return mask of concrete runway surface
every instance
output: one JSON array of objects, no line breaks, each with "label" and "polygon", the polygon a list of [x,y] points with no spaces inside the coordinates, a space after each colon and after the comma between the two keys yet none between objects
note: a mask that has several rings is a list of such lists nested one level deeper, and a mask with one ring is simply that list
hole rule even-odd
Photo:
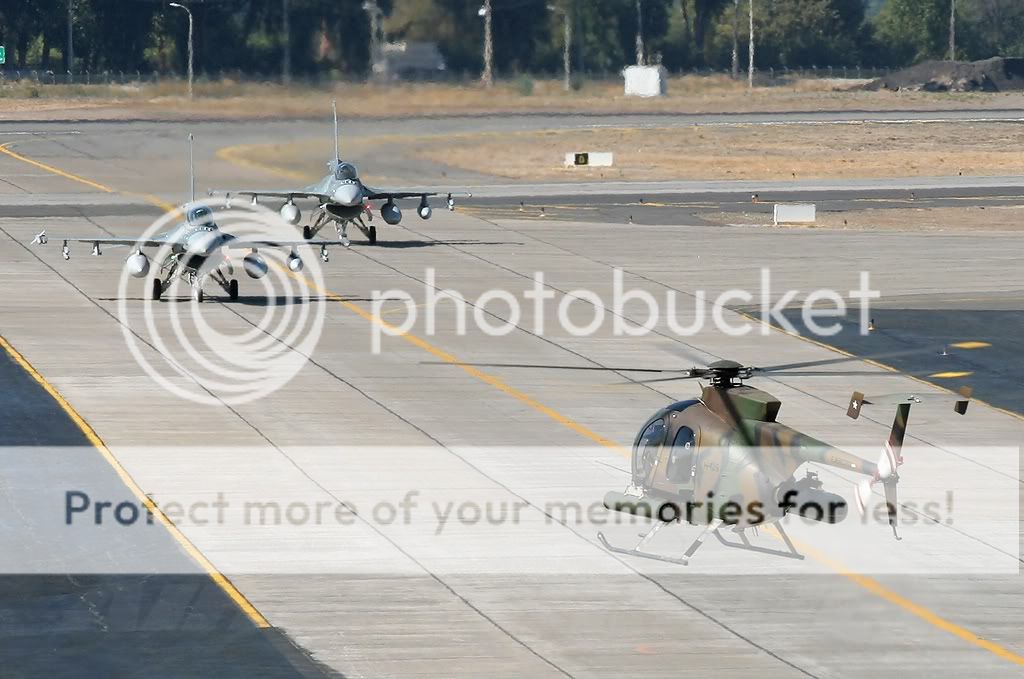
[{"label": "concrete runway surface", "polygon": [[[4,455],[0,629],[3,666],[65,674],[88,667],[134,675],[519,676],[1019,676],[1024,663],[1024,605],[1020,567],[1020,373],[1021,233],[780,231],[704,225],[679,209],[631,226],[579,212],[557,221],[441,210],[427,223],[408,210],[401,226],[380,228],[381,246],[335,251],[306,306],[325,312],[321,338],[292,381],[268,398],[231,406],[215,391],[212,406],[182,399],[157,386],[127,351],[117,297],[122,255],[112,249],[93,259],[84,244],[62,261],[59,234],[136,236],[162,213],[155,202],[181,202],[186,186],[183,125],[169,123],[77,124],[78,136],[4,138],[3,132],[60,126],[4,125],[0,137],[20,158],[0,153],[0,335],[26,364],[1,359]],[[472,301],[494,287],[520,294],[539,270],[555,305],[581,287],[611,299],[615,267],[629,286],[663,299],[674,290],[688,320],[695,291],[759,290],[762,266],[771,268],[771,300],[788,290],[854,289],[864,269],[880,293],[877,333],[836,343],[860,355],[907,347],[983,342],[991,347],[895,366],[916,372],[972,370],[986,394],[960,418],[947,405],[920,404],[911,413],[901,491],[904,502],[951,496],[949,522],[904,526],[902,543],[879,524],[786,524],[808,559],[796,561],[730,550],[709,540],[688,568],[611,555],[595,539],[601,529],[617,544],[631,544],[640,525],[610,525],[551,511],[560,500],[588,507],[627,483],[628,449],[643,420],[667,403],[695,395],[693,382],[636,385],[624,374],[501,368],[469,369],[437,362],[520,362],[590,366],[689,367],[679,352],[755,365],[833,358],[836,351],[773,329],[735,337],[708,329],[681,339],[661,322],[643,338],[615,337],[611,316],[593,336],[578,337],[550,323],[542,333],[529,309],[504,336],[456,332],[455,305],[443,306],[433,333],[420,321],[403,337],[383,337],[383,354],[370,351],[379,319],[398,325],[409,309],[396,302],[373,308],[374,290],[405,290],[416,308],[427,299],[427,270]],[[941,394],[938,386],[856,361],[839,366],[873,375],[770,377],[755,382],[784,401],[779,420],[835,445],[880,451],[893,415],[885,408],[852,421],[844,417],[850,392]],[[291,186],[293,180],[217,158],[216,148],[273,138],[305,139],[325,131],[307,124],[195,124],[198,187]],[[115,503],[148,498],[167,512],[173,501],[209,512],[215,497],[229,505],[227,522],[209,523],[203,513],[152,526],[67,522],[67,490]],[[250,332],[275,308],[258,297],[256,284],[242,277],[242,300],[232,304],[211,289],[202,317],[220,333]],[[332,521],[246,522],[231,513],[244,502],[325,508]],[[498,180],[440,174],[442,168],[403,166],[397,150],[376,170],[373,156],[354,159],[367,169],[415,183]],[[549,186],[543,191],[591,206],[616,202],[619,189]],[[659,536],[658,551],[678,554],[700,530],[676,526]],[[519,508],[516,520],[430,511],[446,506]],[[173,295],[153,307],[157,332],[191,304]],[[374,515],[386,499],[402,515],[401,499],[418,492],[409,522]],[[826,488],[849,497],[853,476],[821,467]],[[495,189],[495,205],[515,206],[534,186]],[[141,315],[144,282],[134,280],[126,304],[131,321]],[[285,329],[272,327],[261,334],[282,352],[295,354]],[[964,190],[955,179],[931,181],[937,201]],[[1007,195],[1019,181],[989,182],[990,195]],[[579,300],[571,306],[583,324],[596,310]],[[620,311],[632,327],[643,322],[641,306]],[[496,324],[509,314],[496,302],[483,315]],[[28,244],[44,227],[52,239],[46,247]],[[685,186],[679,196],[719,190]],[[891,189],[888,179],[859,189]],[[455,124],[428,120],[430,130]]]}]

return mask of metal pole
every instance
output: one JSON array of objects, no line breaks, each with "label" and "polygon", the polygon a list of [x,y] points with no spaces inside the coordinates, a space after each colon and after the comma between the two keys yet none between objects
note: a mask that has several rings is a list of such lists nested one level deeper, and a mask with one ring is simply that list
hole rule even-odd
[{"label": "metal pole", "polygon": [[191,11],[185,6],[176,2],[170,2],[169,6],[182,9],[187,13],[188,17],[188,96],[191,100],[193,96],[193,19]]},{"label": "metal pole", "polygon": [[566,92],[571,91],[571,56],[572,34],[572,23],[571,12],[568,8],[564,13],[564,47],[563,58],[564,80],[564,88]]},{"label": "metal pole", "polygon": [[642,4],[642,0],[636,0],[637,23],[636,42],[636,65],[645,65],[644,55],[643,30]]},{"label": "metal pole", "polygon": [[491,87],[493,84],[493,63],[492,20],[492,5],[491,0],[484,0],[484,4],[481,11],[484,17],[484,70],[482,76],[482,81],[485,87]]},{"label": "metal pole", "polygon": [[733,31],[733,39],[731,67],[732,67],[732,78],[737,81],[739,77],[739,62],[738,43],[739,21],[739,0],[734,0]]},{"label": "metal pole", "polygon": [[368,16],[370,36],[369,49],[370,71],[370,79],[379,76],[384,76],[383,71],[378,72],[377,68],[382,68],[381,61],[382,57],[380,20],[383,14],[376,0],[367,0],[361,5]]},{"label": "metal pole", "polygon": [[754,23],[754,0],[750,0],[749,17],[749,48],[748,52],[749,56],[748,67],[748,87],[752,89],[754,85],[755,42]]},{"label": "metal pole", "polygon": [[191,11],[185,8],[188,15],[188,95],[189,99],[193,99],[193,84],[194,74],[193,65],[194,61],[193,42],[193,19]]},{"label": "metal pole", "polygon": [[949,57],[950,61],[956,61],[956,0],[950,0],[949,38]]},{"label": "metal pole", "polygon": [[67,70],[69,74],[73,72],[74,51],[73,44],[73,0],[67,0]]},{"label": "metal pole", "polygon": [[282,0],[283,21],[282,25],[283,37],[282,81],[283,85],[289,85],[291,80],[290,36],[289,0]]}]

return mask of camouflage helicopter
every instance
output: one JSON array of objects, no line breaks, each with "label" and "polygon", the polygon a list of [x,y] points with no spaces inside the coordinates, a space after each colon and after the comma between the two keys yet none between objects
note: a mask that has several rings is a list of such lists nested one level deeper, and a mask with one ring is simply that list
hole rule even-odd
[{"label": "camouflage helicopter", "polygon": [[[803,560],[779,521],[790,512],[824,523],[838,523],[848,515],[844,497],[824,490],[822,482],[813,470],[797,481],[796,474],[805,463],[816,463],[863,474],[865,479],[854,486],[854,495],[862,514],[874,484],[883,484],[889,524],[897,540],[899,466],[903,463],[901,452],[911,405],[925,401],[952,398],[948,395],[893,394],[874,398],[854,391],[846,414],[855,420],[866,405],[891,405],[897,408],[891,430],[878,461],[868,460],[816,439],[777,421],[782,402],[769,393],[744,384],[744,380],[760,374],[787,375],[878,375],[871,372],[808,372],[806,368],[862,359],[846,357],[763,367],[745,366],[730,360],[720,360],[703,367],[679,370],[509,364],[473,364],[494,367],[548,368],[671,374],[667,377],[629,382],[633,384],[700,378],[708,380],[699,397],[673,403],[653,414],[639,431],[632,447],[631,482],[623,492],[611,491],[604,497],[605,508],[652,519],[655,523],[633,548],[614,547],[601,532],[597,538],[612,552],[685,565],[710,534],[727,546]],[[706,527],[680,557],[664,556],[644,549],[657,532],[669,524],[685,522]],[[786,551],[752,545],[744,531],[773,523],[786,546]],[[954,411],[965,415],[972,389],[964,386],[954,400]],[[720,532],[726,526],[738,535],[739,542],[727,540]]]}]

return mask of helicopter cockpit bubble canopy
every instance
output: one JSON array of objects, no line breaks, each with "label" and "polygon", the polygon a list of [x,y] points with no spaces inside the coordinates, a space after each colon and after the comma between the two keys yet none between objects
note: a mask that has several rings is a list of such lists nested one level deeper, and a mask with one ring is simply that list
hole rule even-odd
[{"label": "helicopter cockpit bubble canopy", "polygon": [[700,404],[698,399],[689,399],[674,403],[660,410],[645,422],[634,442],[635,449],[643,442],[647,445],[660,445],[663,441],[667,432],[664,419],[667,414],[675,412],[682,412],[688,408]]},{"label": "helicopter cockpit bubble canopy", "polygon": [[339,161],[335,164],[334,171],[334,179],[341,181],[350,181],[358,178],[358,173],[357,169],[353,164],[346,162]]},{"label": "helicopter cockpit bubble canopy", "polygon": [[214,226],[213,212],[210,208],[204,205],[199,205],[188,210],[186,217],[189,224],[193,226]]}]

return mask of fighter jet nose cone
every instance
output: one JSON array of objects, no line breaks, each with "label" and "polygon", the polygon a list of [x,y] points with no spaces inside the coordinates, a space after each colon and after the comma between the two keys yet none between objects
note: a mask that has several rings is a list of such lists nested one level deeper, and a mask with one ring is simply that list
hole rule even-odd
[{"label": "fighter jet nose cone", "polygon": [[357,205],[361,200],[361,193],[358,186],[354,184],[345,184],[336,188],[332,196],[333,200],[340,205],[349,206]]},{"label": "fighter jet nose cone", "polygon": [[219,237],[217,233],[213,232],[203,232],[195,234],[188,238],[186,248],[189,253],[195,255],[208,255],[219,245]]}]

